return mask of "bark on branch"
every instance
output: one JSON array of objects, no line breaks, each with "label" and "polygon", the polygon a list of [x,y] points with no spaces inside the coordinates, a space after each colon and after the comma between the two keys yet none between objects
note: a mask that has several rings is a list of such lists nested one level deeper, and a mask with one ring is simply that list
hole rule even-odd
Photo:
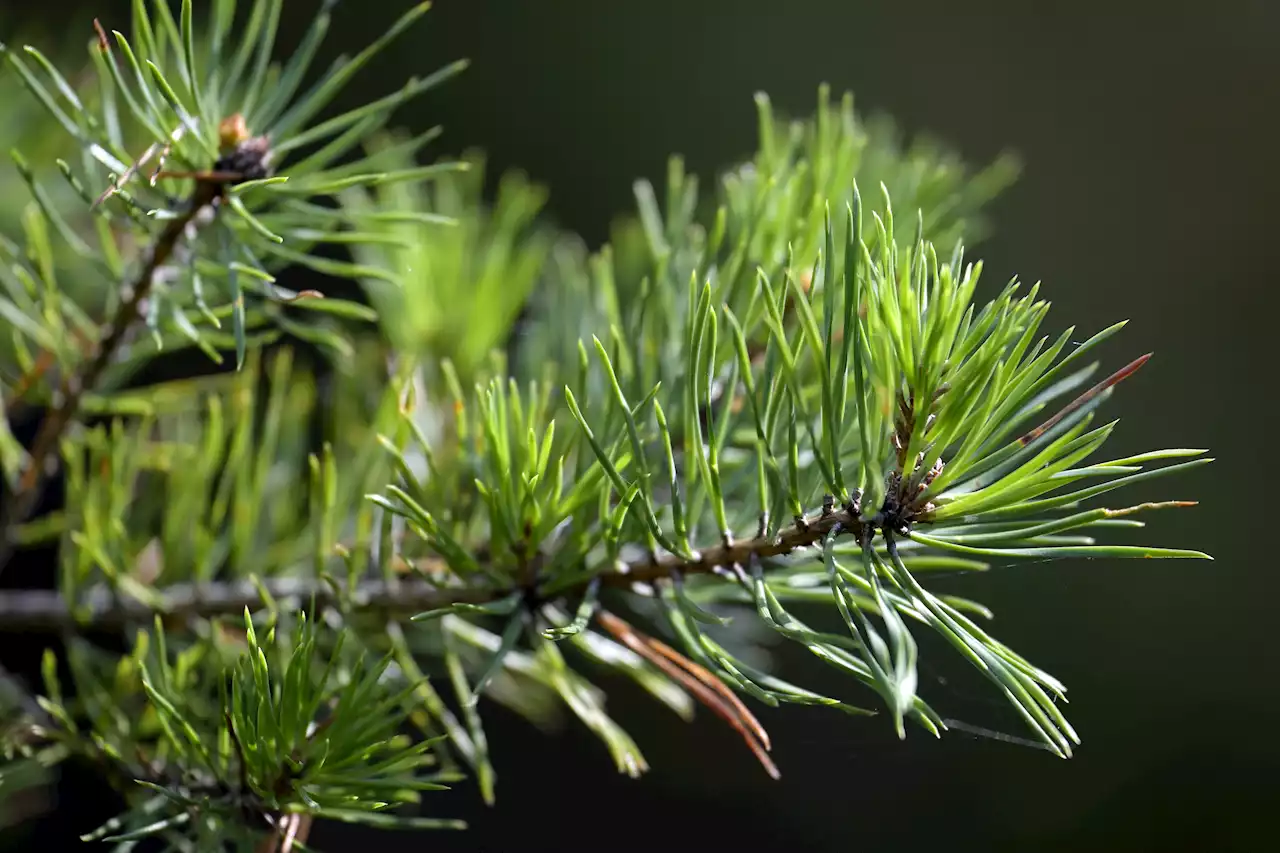
[{"label": "bark on branch", "polygon": [[[182,583],[154,589],[155,602],[129,597],[104,585],[90,588],[73,604],[51,589],[0,592],[0,633],[30,631],[42,632],[90,629],[116,629],[150,620],[157,614],[176,620],[234,614],[261,606],[262,600],[258,587],[250,581]],[[638,583],[651,583],[677,574],[690,575],[747,565],[751,559],[776,558],[819,543],[836,524],[853,536],[860,536],[865,525],[850,508],[824,510],[800,520],[771,537],[759,536],[735,542],[727,541],[695,553],[691,559],[671,553],[623,564],[598,576],[603,585],[626,588]],[[517,590],[498,586],[446,587],[417,576],[389,583],[380,579],[361,580],[354,591],[340,593],[355,611],[403,617],[460,603],[481,604],[507,597]],[[264,579],[261,584],[278,603],[306,608],[312,600],[320,611],[341,605],[339,590],[314,577],[277,577]],[[549,596],[571,598],[581,593],[597,574],[548,592]]]}]

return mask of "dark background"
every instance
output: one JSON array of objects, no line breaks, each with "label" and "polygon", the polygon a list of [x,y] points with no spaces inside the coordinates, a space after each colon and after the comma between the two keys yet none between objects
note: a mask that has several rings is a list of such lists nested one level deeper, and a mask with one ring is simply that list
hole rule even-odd
[{"label": "dark background", "polygon": [[[441,154],[481,145],[496,169],[517,165],[551,187],[553,215],[597,244],[614,215],[630,208],[634,177],[663,178],[666,155],[678,151],[703,178],[755,149],[754,90],[766,89],[779,110],[801,115],[812,109],[819,81],[854,90],[861,110],[886,110],[910,130],[927,130],[958,146],[975,165],[1011,147],[1026,163],[1023,178],[993,208],[995,235],[980,247],[988,293],[1011,275],[1042,281],[1053,306],[1046,332],[1075,323],[1082,337],[1121,318],[1134,322],[1102,351],[1112,368],[1153,349],[1157,356],[1114,400],[1107,412],[1122,419],[1108,453],[1183,446],[1212,448],[1219,461],[1124,499],[1198,498],[1200,508],[1150,517],[1143,541],[1210,550],[1217,562],[1068,561],[1008,566],[952,585],[996,609],[995,633],[1067,684],[1082,745],[1070,762],[1027,747],[955,733],[935,743],[917,729],[899,744],[884,719],[857,720],[815,709],[762,710],[784,778],[771,783],[729,729],[706,714],[688,726],[622,684],[612,690],[611,708],[637,739],[655,769],[639,783],[615,775],[604,748],[573,724],[550,738],[493,708],[486,712],[499,778],[499,805],[486,811],[467,788],[427,799],[433,812],[467,817],[474,827],[464,834],[397,835],[320,825],[311,840],[322,849],[505,851],[688,849],[907,850],[1060,851],[1239,851],[1266,848],[1279,795],[1277,642],[1266,627],[1277,589],[1273,559],[1256,538],[1268,530],[1271,419],[1274,202],[1280,197],[1275,114],[1280,105],[1280,5],[1259,0],[1045,4],[994,0],[890,2],[442,1],[366,75],[346,106],[461,56],[474,60],[470,71],[401,115],[407,127],[446,126]],[[923,690],[965,721],[1021,734],[987,686],[970,680],[948,652],[927,648]],[[58,810],[30,846],[67,842],[114,812],[114,802],[74,776],[63,785]],[[407,2],[340,5],[321,63],[378,35]],[[89,34],[89,16],[69,26],[60,6],[46,3],[33,12],[77,40]],[[287,3],[282,45],[294,44],[315,4]],[[127,2],[100,3],[90,11],[116,27],[127,21]]]}]

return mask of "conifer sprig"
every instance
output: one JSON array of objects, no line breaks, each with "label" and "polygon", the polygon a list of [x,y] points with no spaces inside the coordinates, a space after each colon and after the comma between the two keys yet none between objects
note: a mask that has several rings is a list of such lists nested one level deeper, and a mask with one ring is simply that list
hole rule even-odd
[{"label": "conifer sprig", "polygon": [[[389,441],[401,479],[374,501],[404,519],[426,551],[444,562],[464,603],[425,615],[474,612],[474,590],[487,588],[504,613],[540,615],[542,602],[620,586],[656,599],[685,653],[742,692],[774,705],[781,700],[841,704],[750,671],[704,629],[729,617],[703,609],[698,600],[743,600],[768,625],[879,692],[904,736],[903,719],[911,716],[935,734],[943,722],[916,693],[916,645],[905,619],[936,631],[997,684],[1049,748],[1066,757],[1076,737],[1054,702],[1063,686],[987,634],[971,617],[982,607],[934,595],[916,577],[921,568],[973,568],[973,556],[1009,560],[1066,557],[1206,557],[1199,551],[1098,543],[1077,531],[1128,522],[1128,516],[1183,501],[1065,512],[1112,488],[1200,463],[1201,451],[1170,450],[1121,460],[1091,461],[1115,425],[1089,429],[1095,410],[1145,358],[1075,396],[1094,368],[1077,360],[1119,327],[1103,331],[1060,359],[1073,331],[1035,341],[1047,305],[1013,283],[981,310],[971,303],[981,266],[964,264],[959,249],[944,263],[923,236],[900,247],[886,198],[870,242],[860,238],[861,200],[855,188],[840,248],[829,216],[806,288],[788,265],[780,288],[759,268],[752,293],[741,293],[743,321],[722,299],[734,286],[713,271],[688,287],[682,337],[685,367],[672,373],[677,390],[640,385],[618,365],[636,366],[668,336],[664,326],[636,334],[625,312],[605,343],[597,338],[564,389],[567,411],[580,430],[558,444],[550,394],[536,383],[526,393],[496,380],[454,400],[457,423],[443,431],[461,444],[436,443],[428,476],[413,473],[404,439]],[[851,633],[844,641],[809,629],[784,608],[792,575],[808,579],[815,556],[825,566],[826,596]],[[556,637],[588,629],[590,618],[543,629]],[[477,561],[466,543],[485,532],[488,562]],[[683,454],[673,450],[671,423],[683,423]],[[642,298],[633,305],[637,315],[656,308]],[[733,335],[719,335],[719,316]]]},{"label": "conifer sprig", "polygon": [[[76,143],[79,164],[59,163],[64,177],[97,213],[95,239],[88,241],[71,229],[20,156],[17,164],[48,224],[70,251],[88,259],[113,293],[105,317],[89,317],[68,299],[42,306],[37,291],[51,288],[52,250],[45,238],[28,252],[45,263],[18,273],[24,285],[0,297],[6,316],[25,319],[24,362],[37,361],[26,346],[49,352],[62,379],[46,389],[35,383],[49,409],[27,454],[6,453],[6,472],[17,495],[0,518],[0,568],[7,560],[15,527],[30,515],[65,432],[78,417],[85,394],[112,389],[121,379],[109,370],[144,325],[154,341],[153,352],[194,345],[221,362],[216,333],[229,318],[237,366],[242,365],[252,329],[272,320],[323,344],[334,338],[321,327],[312,332],[285,316],[284,306],[327,314],[363,316],[363,307],[276,288],[274,273],[291,263],[346,277],[369,275],[369,270],[312,253],[315,246],[333,241],[358,242],[362,217],[350,211],[338,214],[316,202],[352,186],[427,180],[467,166],[461,161],[386,170],[379,155],[345,157],[372,131],[384,125],[398,107],[460,71],[466,64],[459,61],[425,78],[413,78],[396,92],[322,122],[312,121],[379,51],[426,13],[430,3],[415,4],[383,36],[354,57],[342,57],[306,91],[301,90],[337,0],[323,1],[299,47],[283,65],[272,61],[282,0],[256,0],[243,30],[233,29],[236,2],[217,0],[200,22],[190,0],[183,0],[176,18],[167,0],[134,3],[130,35],[98,24],[90,52],[98,77],[90,96],[82,96],[36,47],[17,52],[0,43],[7,65]],[[411,154],[436,137],[433,130],[402,146]],[[90,187],[107,187],[90,203]]]},{"label": "conifer sprig", "polygon": [[[781,120],[760,95],[758,152],[705,192],[673,157],[664,188],[636,182],[637,211],[597,254],[538,219],[546,191],[512,173],[485,205],[480,157],[418,165],[435,134],[382,134],[394,109],[460,68],[455,66],[328,120],[317,116],[370,58],[426,11],[416,5],[371,46],[306,82],[334,2],[325,2],[287,62],[271,62],[283,0],[255,0],[240,31],[233,0],[216,0],[202,22],[191,3],[136,2],[129,36],[102,28],[90,51],[100,84],[90,93],[65,82],[38,51],[4,52],[10,69],[75,143],[81,163],[61,170],[93,225],[82,233],[52,203],[39,172],[19,163],[35,199],[13,264],[0,270],[0,311],[13,320],[15,367],[3,366],[0,463],[17,488],[60,449],[68,494],[62,511],[5,529],[11,543],[57,542],[56,589],[0,593],[0,630],[48,630],[68,638],[63,660],[46,655],[43,691],[28,691],[0,670],[0,799],[74,755],[93,762],[129,796],[129,810],[87,838],[161,841],[173,849],[303,849],[314,817],[400,827],[457,825],[407,813],[421,793],[469,776],[488,803],[497,792],[481,700],[499,701],[539,724],[567,711],[597,735],[619,772],[637,776],[649,767],[640,747],[609,713],[595,674],[624,674],[683,719],[701,705],[733,728],[771,776],[786,768],[749,704],[819,704],[861,718],[869,689],[903,738],[910,722],[937,736],[949,726],[918,678],[921,631],[933,633],[991,682],[1046,750],[1067,758],[1079,740],[1058,706],[1065,686],[990,634],[983,604],[933,590],[930,575],[1070,557],[1206,558],[1200,551],[1121,543],[1144,511],[1192,505],[1184,500],[1100,505],[1097,497],[1208,462],[1200,450],[1172,449],[1108,459],[1102,449],[1117,423],[1094,420],[1146,355],[1098,381],[1095,354],[1123,322],[1076,343],[1074,331],[1043,335],[1049,304],[1016,281],[980,299],[982,264],[966,260],[961,238],[982,233],[981,207],[1013,177],[1008,158],[975,173],[939,144],[903,146],[889,123],[865,121],[823,87],[809,120]],[[237,373],[124,391],[124,378],[156,351],[139,331],[163,345],[236,352]],[[758,652],[776,634],[845,676],[823,693],[780,678]],[[273,275],[291,263],[361,281],[371,305],[279,291]],[[78,306],[53,273],[66,254],[79,254],[114,286],[102,317]],[[341,367],[323,379],[273,342],[281,332],[328,348]],[[3,418],[11,403],[52,409],[31,452],[17,443]],[[112,653],[83,637],[91,629],[119,635],[127,651]],[[22,490],[9,517],[25,519],[32,491]],[[350,250],[346,261],[317,250],[323,243]],[[89,413],[105,422],[72,430]]]}]

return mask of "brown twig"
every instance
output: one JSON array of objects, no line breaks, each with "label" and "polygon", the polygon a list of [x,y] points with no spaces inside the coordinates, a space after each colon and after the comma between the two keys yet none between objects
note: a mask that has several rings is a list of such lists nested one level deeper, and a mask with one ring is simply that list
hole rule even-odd
[{"label": "brown twig", "polygon": [[[170,621],[242,613],[245,608],[260,608],[262,600],[257,587],[244,581],[206,584],[177,584],[156,590],[156,603],[123,596],[105,586],[94,586],[75,602],[74,614],[64,598],[52,590],[25,590],[0,592],[0,632],[97,628],[116,629],[152,619],[157,612]],[[464,602],[480,603],[498,595],[489,589],[449,590],[428,583],[403,580],[393,587],[379,580],[362,581],[352,597],[355,610],[402,615]],[[270,578],[262,583],[275,600],[315,601],[318,608],[327,609],[339,603],[333,587],[312,578]]]},{"label": "brown twig", "polygon": [[670,577],[674,573],[709,573],[721,568],[728,569],[735,565],[747,565],[752,558],[765,559],[789,554],[799,549],[817,545],[833,527],[837,526],[854,536],[860,535],[865,525],[856,512],[846,506],[828,512],[824,510],[796,519],[795,523],[772,536],[760,535],[751,538],[721,543],[699,551],[690,559],[674,554],[665,554],[654,560],[646,560],[628,564],[615,573],[605,574],[603,583],[622,587],[637,582],[651,582]]},{"label": "brown twig", "polygon": [[57,360],[53,350],[47,349],[41,351],[32,364],[31,368],[20,377],[13,387],[8,399],[4,401],[5,410],[12,410]]},{"label": "brown twig", "polygon": [[[0,591],[0,632],[117,629],[153,619],[157,612],[171,621],[242,613],[245,608],[258,608],[262,601],[258,588],[248,581],[182,584],[154,589],[155,602],[128,597],[106,586],[91,587],[72,603],[53,590]],[[817,544],[836,525],[856,536],[864,525],[847,507],[802,518],[775,536],[760,536],[714,546],[695,554],[692,559],[670,554],[622,565],[599,576],[601,584],[620,588],[664,579],[676,572],[686,575],[704,573],[790,553]],[[349,597],[353,610],[404,616],[461,603],[481,604],[511,595],[512,589],[493,587],[448,587],[423,579],[402,579],[390,585],[379,579],[363,579]],[[311,577],[264,578],[262,583],[276,601],[292,600],[304,604],[313,600],[321,611],[339,605],[339,594],[327,583]],[[582,591],[593,578],[589,577],[562,588],[539,591],[542,597],[568,596]]]},{"label": "brown twig", "polygon": [[13,527],[25,521],[37,505],[48,474],[47,468],[54,456],[64,433],[78,413],[84,394],[94,388],[132,327],[141,315],[143,304],[150,293],[158,271],[169,259],[180,242],[187,228],[220,191],[216,185],[200,184],[184,212],[168,223],[156,240],[151,255],[131,285],[112,320],[103,328],[97,344],[90,349],[91,357],[81,369],[70,372],[62,379],[54,396],[55,406],[43,419],[32,444],[27,467],[19,481],[16,491],[0,514],[0,572],[4,569],[14,549]]},{"label": "brown twig", "polygon": [[[63,435],[78,414],[83,395],[93,389],[139,319],[160,269],[166,264],[201,213],[223,199],[230,183],[267,176],[270,170],[271,146],[266,136],[250,137],[243,115],[237,114],[225,118],[219,126],[219,141],[224,152],[209,172],[179,174],[195,180],[195,187],[182,212],[169,221],[156,238],[148,259],[132,283],[123,290],[123,299],[114,316],[101,330],[96,345],[91,347],[86,364],[63,377],[53,398],[54,409],[45,416],[34,439],[26,468],[11,499],[0,512],[0,572],[5,567],[14,550],[13,527],[27,520],[39,501],[40,495]],[[184,124],[163,145],[156,143],[96,200],[95,207],[115,193],[159,150],[162,165],[170,146],[183,133]],[[108,55],[108,61],[114,63],[106,33],[98,19],[93,20],[100,50]],[[152,185],[165,173],[158,171],[151,178]]]},{"label": "brown twig", "polygon": [[[17,381],[10,390],[8,398],[3,401],[4,409],[12,415],[31,405],[24,399],[57,362],[56,353],[51,349],[45,349],[40,351],[30,367]],[[82,331],[73,329],[71,333],[82,357],[90,350],[92,343]]]}]

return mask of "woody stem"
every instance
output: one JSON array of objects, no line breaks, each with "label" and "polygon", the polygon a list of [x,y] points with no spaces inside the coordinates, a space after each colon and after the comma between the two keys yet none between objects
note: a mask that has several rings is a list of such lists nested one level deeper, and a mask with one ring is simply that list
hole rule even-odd
[{"label": "woody stem", "polygon": [[[74,602],[51,590],[0,591],[0,632],[65,630],[88,628],[116,629],[161,615],[175,621],[239,613],[262,604],[260,587],[245,581],[222,583],[181,583],[154,590],[156,600],[128,598],[105,586],[91,587]],[[722,543],[695,553],[691,559],[672,554],[635,561],[552,588],[537,590],[540,599],[578,596],[597,577],[604,585],[626,589],[637,583],[650,583],[677,575],[705,574],[787,554],[817,544],[838,524],[843,533],[859,539],[869,527],[850,508],[824,509],[772,535]],[[353,589],[340,592],[319,579],[300,577],[262,578],[262,584],[275,601],[313,602],[319,610],[348,604],[353,610],[396,618],[462,603],[481,604],[508,597],[515,590],[496,586],[449,588],[418,577],[392,582],[369,578],[359,581]]]},{"label": "woody stem", "polygon": [[212,201],[213,187],[201,184],[183,214],[168,222],[156,240],[149,258],[126,293],[113,318],[102,328],[96,346],[92,346],[87,362],[64,376],[53,397],[54,406],[43,418],[31,447],[27,465],[12,497],[0,512],[0,573],[7,566],[15,547],[15,527],[27,521],[39,502],[62,437],[78,415],[84,394],[94,389],[141,314],[160,268],[170,259],[188,227],[204,207]]}]

